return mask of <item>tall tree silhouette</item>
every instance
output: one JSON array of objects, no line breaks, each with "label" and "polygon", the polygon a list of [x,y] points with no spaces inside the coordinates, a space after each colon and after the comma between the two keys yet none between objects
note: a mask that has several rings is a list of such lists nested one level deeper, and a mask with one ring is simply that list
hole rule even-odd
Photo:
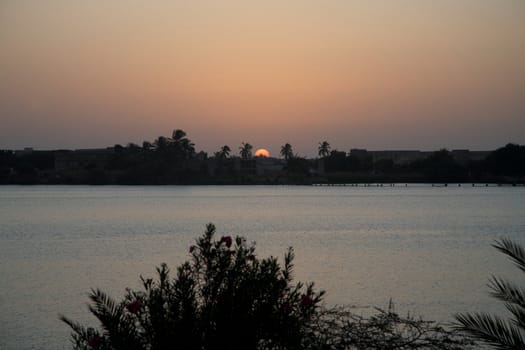
[{"label": "tall tree silhouette", "polygon": [[281,147],[281,149],[280,154],[287,160],[288,160],[294,157],[293,150],[291,144],[287,143]]},{"label": "tall tree silhouette", "polygon": [[217,158],[224,159],[229,157],[231,150],[229,146],[227,145],[225,145],[221,147],[219,151],[215,153],[215,155]]},{"label": "tall tree silhouette", "polygon": [[169,142],[170,143],[168,138],[163,136],[159,136],[154,142],[154,144],[156,151],[161,152],[163,152],[167,150],[169,146]]},{"label": "tall tree silhouette", "polygon": [[484,162],[484,166],[492,173],[497,175],[516,176],[525,176],[525,146],[516,144],[509,143],[504,147],[497,149],[488,156]]},{"label": "tall tree silhouette", "polygon": [[251,144],[243,142],[241,146],[239,147],[241,158],[246,159],[248,159],[252,157],[252,151],[253,147]]},{"label": "tall tree silhouette", "polygon": [[186,137],[186,133],[181,129],[177,129],[172,132],[172,137],[169,141],[170,147],[174,154],[178,158],[182,158],[187,159],[192,158],[195,154],[195,146],[193,142]]},{"label": "tall tree silhouette", "polygon": [[324,157],[326,157],[330,155],[331,146],[330,145],[327,141],[324,141],[319,143],[318,152],[319,156]]},{"label": "tall tree silhouette", "polygon": [[179,129],[175,129],[172,134],[172,138],[174,141],[178,141],[183,139],[185,138],[187,134],[183,130]]}]

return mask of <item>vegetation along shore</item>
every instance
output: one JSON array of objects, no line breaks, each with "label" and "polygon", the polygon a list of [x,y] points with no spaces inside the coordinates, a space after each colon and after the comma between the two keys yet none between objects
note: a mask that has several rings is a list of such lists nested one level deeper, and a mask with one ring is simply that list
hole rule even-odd
[{"label": "vegetation along shore", "polygon": [[301,157],[294,152],[291,144],[286,143],[281,147],[280,158],[270,157],[266,151],[254,153],[252,145],[245,141],[237,148],[225,145],[212,154],[196,150],[195,144],[189,139],[184,131],[177,129],[170,137],[160,136],[152,142],[144,141],[142,145],[130,143],[125,146],[120,145],[99,149],[61,150],[0,150],[0,184],[87,184],[100,185],[111,184],[134,185],[191,184],[299,184],[414,183],[476,183],[525,184],[525,146],[510,143],[493,151],[448,150],[444,149],[430,152],[407,150],[373,151],[354,149],[347,151],[332,149],[328,141],[320,141],[318,147],[318,157],[312,158]]}]

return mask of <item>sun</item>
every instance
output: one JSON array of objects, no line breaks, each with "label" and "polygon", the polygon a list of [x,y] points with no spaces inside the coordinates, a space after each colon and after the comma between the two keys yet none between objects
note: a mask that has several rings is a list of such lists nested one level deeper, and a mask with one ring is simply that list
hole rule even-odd
[{"label": "sun", "polygon": [[269,151],[263,148],[261,148],[256,150],[255,155],[257,157],[270,157],[270,155]]}]

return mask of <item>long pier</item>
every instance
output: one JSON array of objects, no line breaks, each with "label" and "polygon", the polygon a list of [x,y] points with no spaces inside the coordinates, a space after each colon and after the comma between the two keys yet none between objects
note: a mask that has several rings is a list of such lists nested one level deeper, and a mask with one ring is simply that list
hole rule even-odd
[{"label": "long pier", "polygon": [[519,183],[504,184],[494,183],[312,183],[311,186],[332,187],[407,187],[411,186],[424,187],[487,187],[525,187],[525,184]]}]

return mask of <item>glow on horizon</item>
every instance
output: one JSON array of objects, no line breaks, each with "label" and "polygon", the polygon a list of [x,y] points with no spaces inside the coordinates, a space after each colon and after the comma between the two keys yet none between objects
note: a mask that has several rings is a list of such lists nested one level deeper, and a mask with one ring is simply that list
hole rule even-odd
[{"label": "glow on horizon", "polygon": [[267,149],[263,148],[258,148],[255,153],[255,157],[266,157],[266,158],[270,157],[270,153]]},{"label": "glow on horizon", "polygon": [[327,139],[334,148],[345,150],[354,147],[374,149],[420,149],[455,148],[492,149],[508,142],[525,143],[525,40],[525,2],[478,0],[329,1],[298,0],[285,2],[220,1],[155,1],[146,5],[140,1],[79,2],[6,0],[0,6],[0,148],[59,148],[98,147],[153,139],[160,135],[170,135],[173,129],[183,128],[199,148],[211,154],[226,143],[234,150],[241,140],[267,145],[275,155],[282,144],[289,141],[300,155],[315,155],[318,142]]}]

